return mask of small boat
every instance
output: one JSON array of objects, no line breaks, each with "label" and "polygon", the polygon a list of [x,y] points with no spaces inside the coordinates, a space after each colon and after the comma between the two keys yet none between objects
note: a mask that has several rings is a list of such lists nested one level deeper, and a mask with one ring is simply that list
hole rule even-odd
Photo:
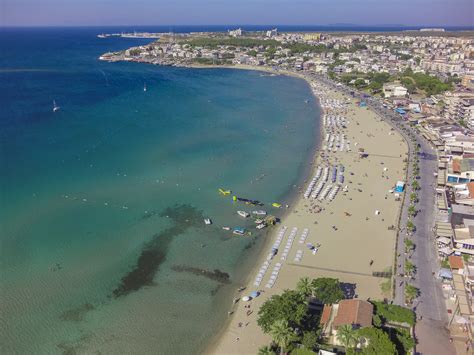
[{"label": "small boat", "polygon": [[240,210],[236,212],[242,217],[246,218],[250,216],[250,214],[244,211]]},{"label": "small boat", "polygon": [[224,195],[225,196],[231,194],[231,190],[225,190],[221,188],[218,189],[218,190],[220,194]]},{"label": "small boat", "polygon": [[272,206],[277,208],[281,208],[281,204],[279,203],[275,203],[277,202],[273,203],[272,202]]},{"label": "small boat", "polygon": [[233,234],[239,235],[243,235],[245,234],[245,230],[244,228],[236,227],[235,229],[234,227]]},{"label": "small boat", "polygon": [[229,231],[232,229],[230,227],[226,226],[225,226],[221,228],[224,230]]},{"label": "small boat", "polygon": [[206,225],[211,225],[212,223],[211,219],[210,218],[206,218],[205,217],[204,222]]},{"label": "small boat", "polygon": [[143,90],[145,93],[147,91],[147,87],[145,82]]},{"label": "small boat", "polygon": [[259,224],[255,227],[260,230],[261,229],[265,228],[266,226],[266,224],[264,223],[260,223],[262,224]]},{"label": "small boat", "polygon": [[256,211],[252,211],[252,214],[256,215],[263,216],[267,215],[267,212],[263,210],[254,210]]},{"label": "small boat", "polygon": [[264,222],[264,220],[257,218],[255,221],[256,224],[260,224]]},{"label": "small boat", "polygon": [[53,112],[55,112],[59,110],[60,108],[61,107],[57,106],[55,100],[53,100]]}]

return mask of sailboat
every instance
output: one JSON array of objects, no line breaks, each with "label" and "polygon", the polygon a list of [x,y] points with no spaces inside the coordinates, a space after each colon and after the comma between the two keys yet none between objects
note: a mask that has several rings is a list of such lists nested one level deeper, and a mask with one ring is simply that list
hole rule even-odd
[{"label": "sailboat", "polygon": [[146,82],[144,85],[143,91],[146,92],[147,91]]},{"label": "sailboat", "polygon": [[60,108],[61,107],[57,106],[55,100],[53,100],[53,112],[55,112],[59,110]]}]

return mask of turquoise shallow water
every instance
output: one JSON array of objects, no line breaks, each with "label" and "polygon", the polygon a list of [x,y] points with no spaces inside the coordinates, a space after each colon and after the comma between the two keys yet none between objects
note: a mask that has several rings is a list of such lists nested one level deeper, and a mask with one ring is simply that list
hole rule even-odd
[{"label": "turquoise shallow water", "polygon": [[[266,234],[255,233],[251,238],[233,238],[219,227],[245,225],[235,211],[244,208],[217,194],[218,187],[231,188],[237,195],[260,200],[266,203],[289,201],[316,143],[319,115],[317,106],[306,83],[295,78],[266,76],[261,73],[223,69],[213,70],[167,68],[129,63],[103,63],[96,60],[100,53],[145,42],[123,39],[99,40],[93,30],[4,30],[0,35],[0,44],[7,49],[0,60],[1,196],[1,223],[2,353],[58,353],[72,351],[79,353],[194,353],[203,348],[222,325],[231,299],[230,294],[246,275],[241,265],[251,263]],[[196,269],[217,270],[230,274],[229,282],[196,275]],[[201,219],[210,215],[215,225],[205,227]],[[52,113],[53,98],[61,107],[60,112]]]}]

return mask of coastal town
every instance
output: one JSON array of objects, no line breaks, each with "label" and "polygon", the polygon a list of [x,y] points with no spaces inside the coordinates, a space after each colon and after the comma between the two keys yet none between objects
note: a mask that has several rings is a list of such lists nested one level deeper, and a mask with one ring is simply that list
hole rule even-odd
[{"label": "coastal town", "polygon": [[[470,354],[473,334],[474,226],[474,42],[472,33],[448,32],[438,29],[389,33],[280,33],[277,28],[262,32],[247,32],[239,28],[223,33],[167,33],[148,35],[158,41],[121,51],[103,54],[99,59],[107,61],[125,61],[185,67],[223,67],[260,70],[276,75],[294,75],[308,81],[323,110],[322,147],[314,162],[314,170],[301,191],[302,197],[273,238],[274,253],[262,257],[260,270],[250,276],[249,287],[259,288],[231,309],[227,334],[216,345],[215,352],[254,353],[264,344],[274,344],[258,353],[271,353],[279,348],[301,347],[327,354],[367,347],[361,339],[375,339],[380,329],[393,329],[404,348],[402,352],[441,353]],[[290,337],[285,341],[275,340],[273,327],[262,320],[266,314],[262,310],[278,297],[297,296],[278,292],[296,288],[310,301],[310,308],[319,310],[318,338],[313,342],[305,334],[299,342]],[[347,292],[339,297],[318,300],[318,283],[330,283],[329,279],[357,286],[357,292]],[[363,261],[364,265],[355,263],[347,268],[345,260],[334,261],[330,253],[338,253],[339,243],[348,243]],[[279,328],[302,327],[302,323],[290,317]],[[350,228],[360,239],[337,240],[336,234],[350,233]],[[357,191],[367,199],[366,203],[351,204]],[[381,175],[381,180],[370,180],[366,173]],[[372,256],[365,246],[369,245],[380,254]],[[303,246],[291,249],[296,237]],[[320,256],[332,244],[333,249],[326,257]],[[277,252],[284,240],[286,244],[282,255]],[[309,280],[315,276],[324,276],[325,281]],[[318,225],[310,225],[316,214]],[[379,241],[375,234],[385,237]]]}]

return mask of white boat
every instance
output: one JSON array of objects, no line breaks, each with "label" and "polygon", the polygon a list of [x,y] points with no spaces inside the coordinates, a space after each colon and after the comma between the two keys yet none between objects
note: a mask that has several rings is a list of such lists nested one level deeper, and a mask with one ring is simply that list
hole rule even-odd
[{"label": "white boat", "polygon": [[257,211],[252,211],[252,214],[257,215],[263,216],[267,215],[267,212],[263,210],[255,210]]},{"label": "white boat", "polygon": [[266,224],[264,223],[260,223],[262,224],[259,224],[255,227],[258,229],[262,229],[266,227]]},{"label": "white boat", "polygon": [[207,218],[206,219],[205,217],[204,222],[206,225],[211,225],[212,223],[211,219]]},{"label": "white boat", "polygon": [[146,82],[144,85],[143,91],[146,92],[147,91]]},{"label": "white boat", "polygon": [[224,230],[229,231],[232,229],[229,227],[225,226],[221,228]]},{"label": "white boat", "polygon": [[240,210],[236,212],[242,217],[246,218],[250,216],[250,214],[244,211],[243,211]]},{"label": "white boat", "polygon": [[257,218],[255,221],[256,224],[260,224],[264,222],[264,220]]},{"label": "white boat", "polygon": [[53,100],[53,112],[55,112],[59,110],[60,108],[61,107],[57,106],[55,100]]},{"label": "white boat", "polygon": [[245,234],[245,230],[244,228],[236,227],[235,229],[234,227],[233,234],[239,235],[243,235]]}]

